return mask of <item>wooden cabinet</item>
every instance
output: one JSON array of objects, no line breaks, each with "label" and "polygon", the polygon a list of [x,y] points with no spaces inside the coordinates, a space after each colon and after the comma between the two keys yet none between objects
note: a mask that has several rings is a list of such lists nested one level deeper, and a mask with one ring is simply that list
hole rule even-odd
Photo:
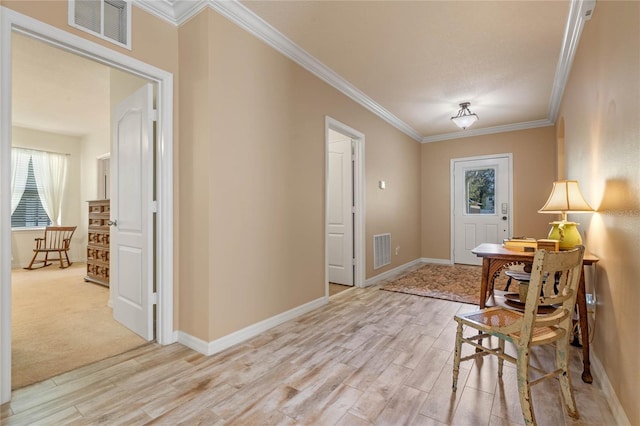
[{"label": "wooden cabinet", "polygon": [[97,200],[88,202],[88,216],[89,214],[88,229],[87,260],[87,274],[84,280],[107,286],[109,286],[110,254],[110,231],[108,223],[110,219],[110,200]]}]

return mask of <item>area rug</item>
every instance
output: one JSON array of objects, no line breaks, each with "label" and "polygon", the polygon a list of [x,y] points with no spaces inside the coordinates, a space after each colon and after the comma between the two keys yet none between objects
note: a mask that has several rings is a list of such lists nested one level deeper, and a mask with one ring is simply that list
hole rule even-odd
[{"label": "area rug", "polygon": [[[382,290],[391,291],[448,300],[465,303],[479,305],[479,300],[481,277],[481,266],[457,265],[426,264],[418,269],[403,275],[397,279],[382,286]],[[496,281],[496,288],[503,289],[500,277]]]}]

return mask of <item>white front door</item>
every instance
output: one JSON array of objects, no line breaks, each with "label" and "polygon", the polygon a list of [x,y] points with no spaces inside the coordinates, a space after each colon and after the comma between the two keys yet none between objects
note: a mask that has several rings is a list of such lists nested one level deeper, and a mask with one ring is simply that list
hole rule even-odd
[{"label": "white front door", "polygon": [[502,156],[452,160],[453,176],[453,243],[454,263],[480,265],[482,260],[470,252],[481,243],[502,243],[503,238],[508,238],[511,231],[511,193],[510,184],[511,166],[510,156]]},{"label": "white front door", "polygon": [[352,146],[352,139],[331,130],[328,148],[327,224],[328,266],[329,282],[352,286],[354,282],[353,257],[353,189]]},{"label": "white front door", "polygon": [[153,143],[153,90],[151,84],[147,84],[114,108],[112,117],[113,125],[111,196],[111,278],[114,318],[133,331],[148,340],[154,339],[153,314],[154,295],[153,290]]}]

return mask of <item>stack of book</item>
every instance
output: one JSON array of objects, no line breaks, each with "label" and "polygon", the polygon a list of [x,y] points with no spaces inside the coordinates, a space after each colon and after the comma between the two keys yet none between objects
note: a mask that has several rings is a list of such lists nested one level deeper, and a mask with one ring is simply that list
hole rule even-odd
[{"label": "stack of book", "polygon": [[503,240],[503,246],[509,250],[525,252],[532,252],[536,251],[537,247],[537,241],[535,238],[517,237],[507,239]]},{"label": "stack of book", "polygon": [[559,241],[547,239],[538,239],[523,237],[515,237],[503,240],[503,246],[508,249],[515,251],[528,252],[533,252],[539,249],[544,249],[548,251],[559,251]]}]

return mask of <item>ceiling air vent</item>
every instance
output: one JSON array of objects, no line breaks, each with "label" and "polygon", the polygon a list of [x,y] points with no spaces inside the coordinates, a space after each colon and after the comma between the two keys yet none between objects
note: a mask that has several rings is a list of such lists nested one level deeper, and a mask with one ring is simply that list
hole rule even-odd
[{"label": "ceiling air vent", "polygon": [[130,49],[131,7],[131,2],[124,0],[69,0],[69,25],[83,30],[103,39],[108,40],[122,46]]}]

